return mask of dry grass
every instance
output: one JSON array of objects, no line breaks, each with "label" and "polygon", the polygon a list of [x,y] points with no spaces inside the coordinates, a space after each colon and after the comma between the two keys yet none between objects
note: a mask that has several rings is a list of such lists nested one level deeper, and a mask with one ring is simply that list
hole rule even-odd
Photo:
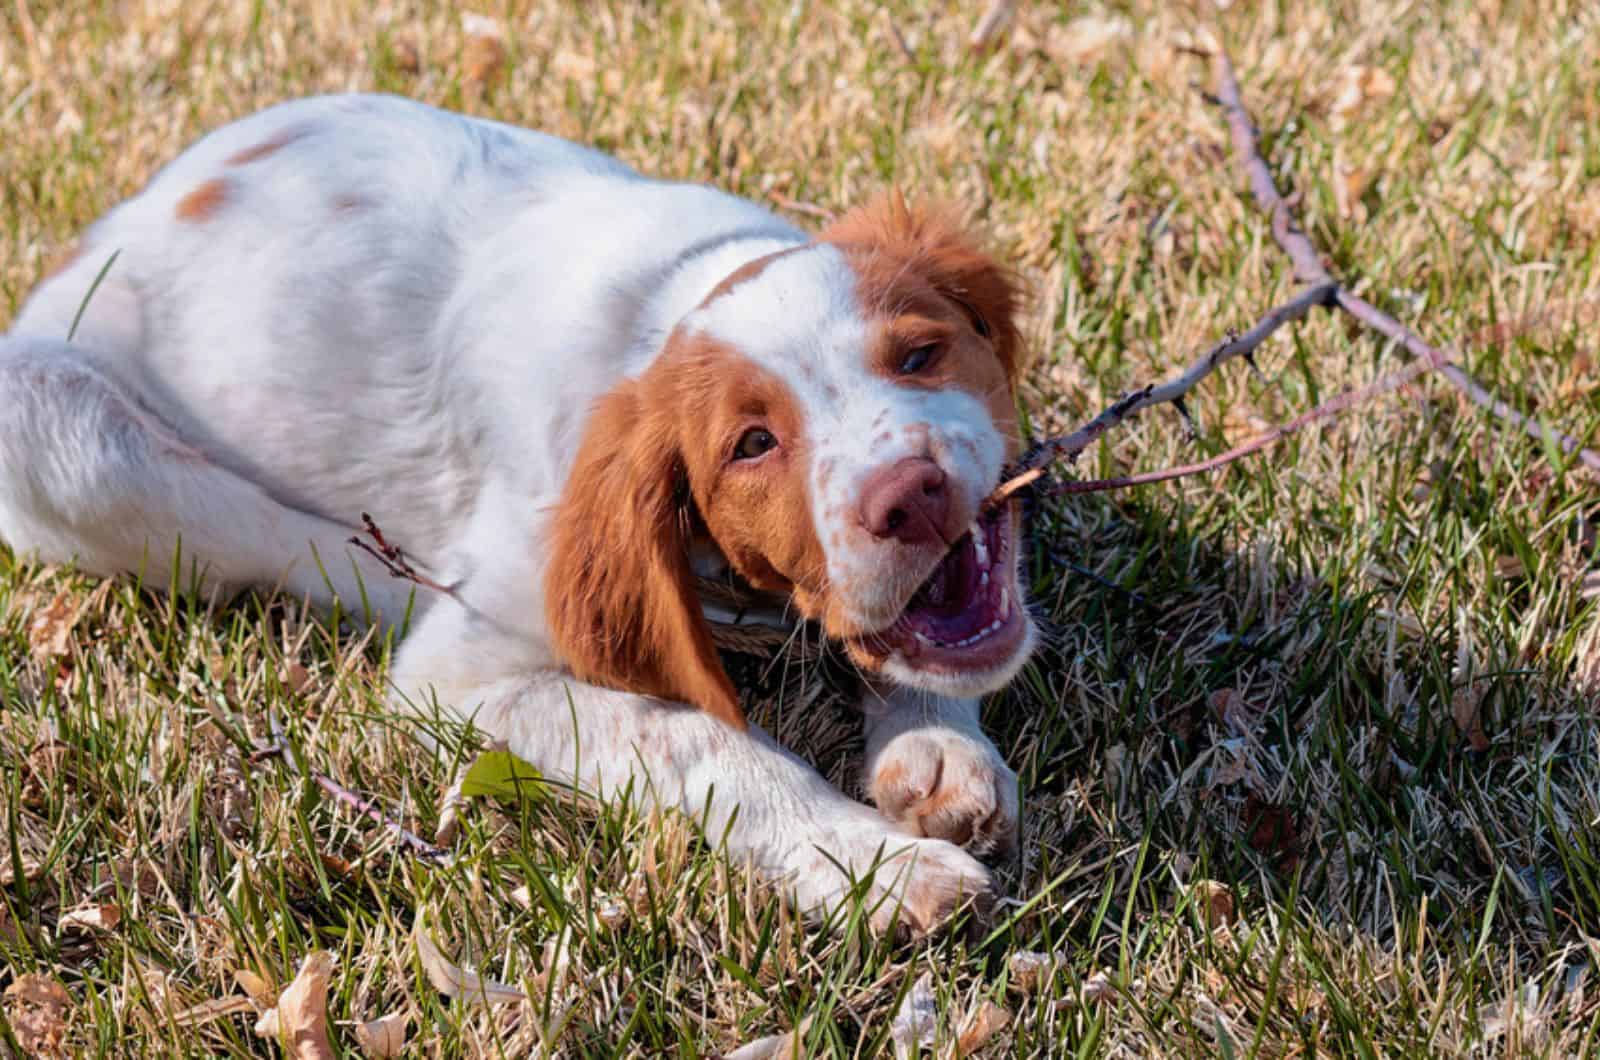
[{"label": "dry grass", "polygon": [[[1055,634],[1035,666],[986,715],[1025,787],[1024,855],[1004,873],[1013,901],[990,937],[907,948],[807,930],[678,821],[642,821],[551,796],[517,807],[472,800],[449,867],[401,855],[387,833],[337,808],[282,765],[245,760],[275,711],[304,758],[430,830],[455,765],[376,717],[387,647],[304,618],[290,602],[208,605],[0,559],[0,982],[40,971],[69,990],[66,1010],[10,997],[0,1008],[0,1055],[62,1020],[67,1052],[172,1056],[266,1052],[249,1012],[198,1021],[193,1007],[235,996],[241,968],[281,987],[313,948],[337,954],[329,1011],[340,1022],[406,1009],[420,1055],[700,1055],[812,1021],[817,1054],[867,1056],[886,1050],[893,1011],[919,974],[931,970],[945,1034],[982,997],[1017,1017],[988,1049],[1014,1055],[1580,1055],[1593,1047],[1600,918],[1600,668],[1595,485],[1430,384],[1219,477],[1058,505],[1039,517],[1033,582]],[[1600,310],[1600,22],[1591,5],[1338,3],[1230,7],[1215,24],[1177,4],[1028,5],[992,54],[963,51],[978,5],[735,3],[535,5],[507,0],[505,63],[465,39],[458,14],[436,3],[16,2],[0,8],[0,320],[80,230],[202,131],[287,96],[346,89],[390,90],[593,142],[654,173],[712,181],[815,220],[888,183],[966,204],[1031,282],[1037,367],[1026,398],[1037,430],[1078,422],[1125,386],[1163,374],[1291,292],[1286,269],[1226,161],[1226,129],[1191,86],[1207,69],[1187,52],[1210,27],[1227,35],[1281,184],[1299,191],[1308,230],[1366,296],[1459,350],[1479,377],[1592,443],[1600,416],[1592,327]],[[1214,446],[1385,370],[1395,353],[1322,316],[1265,350],[1266,383],[1222,372],[1193,403]],[[493,1011],[444,998],[419,965],[411,929],[425,915],[445,949],[537,998]],[[763,716],[848,783],[855,738],[839,706],[787,697]],[[1092,471],[1157,467],[1194,454],[1176,418],[1157,411],[1092,454]],[[1007,981],[1016,950],[1058,952],[1061,963],[1032,994]],[[1208,930],[1203,912],[1210,878],[1229,886],[1238,918]],[[112,930],[75,929],[66,914],[86,903],[117,906]]]}]

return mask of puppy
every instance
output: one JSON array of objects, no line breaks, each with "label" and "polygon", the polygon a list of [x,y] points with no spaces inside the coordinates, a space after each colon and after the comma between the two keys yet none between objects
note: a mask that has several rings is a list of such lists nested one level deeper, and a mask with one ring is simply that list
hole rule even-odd
[{"label": "puppy", "polygon": [[[1004,686],[1025,662],[1036,640],[1019,579],[1017,513],[979,510],[1018,443],[1012,390],[1023,359],[1012,280],[945,217],[887,196],[811,236],[752,203],[703,186],[648,180],[609,156],[548,136],[388,97],[342,96],[285,103],[208,135],[90,229],[72,259],[33,294],[0,346],[0,534],[15,550],[105,574],[131,570],[162,586],[177,554],[218,586],[274,585],[381,620],[405,614],[409,588],[345,542],[366,510],[456,596],[423,595],[392,672],[397,704],[438,704],[460,713],[553,779],[690,813],[810,911],[825,912],[870,874],[875,921],[928,929],[992,883],[976,858],[1013,845],[1019,816],[1015,777],[979,728],[976,696]],[[729,571],[820,624],[870,677],[863,707],[873,810],[846,797],[744,717],[696,596],[692,553],[704,572]]]}]

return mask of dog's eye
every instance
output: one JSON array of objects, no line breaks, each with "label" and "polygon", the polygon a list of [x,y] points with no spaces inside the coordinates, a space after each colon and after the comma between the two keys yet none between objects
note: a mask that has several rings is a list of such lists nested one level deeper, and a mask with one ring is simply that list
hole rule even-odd
[{"label": "dog's eye", "polygon": [[748,460],[757,458],[777,446],[777,438],[764,428],[751,428],[742,435],[737,444],[734,455],[735,460]]},{"label": "dog's eye", "polygon": [[937,356],[940,351],[937,345],[930,344],[911,350],[901,362],[898,368],[899,374],[906,375],[916,374],[929,366]]}]

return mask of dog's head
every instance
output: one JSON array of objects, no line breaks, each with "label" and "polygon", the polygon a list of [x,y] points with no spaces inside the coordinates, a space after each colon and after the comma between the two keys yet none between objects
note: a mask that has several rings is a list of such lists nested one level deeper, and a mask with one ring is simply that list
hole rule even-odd
[{"label": "dog's head", "polygon": [[1012,278],[941,212],[913,209],[893,195],[844,216],[809,244],[752,261],[723,280],[677,327],[651,368],[603,397],[591,415],[555,521],[546,597],[551,628],[566,662],[584,679],[694,704],[738,725],[743,718],[695,596],[688,556],[691,537],[704,532],[741,577],[758,589],[791,594],[797,609],[843,643],[858,664],[908,686],[950,695],[973,695],[1005,685],[1025,661],[1036,639],[1017,574],[1019,518],[1009,505],[985,515],[979,509],[1018,446],[1013,389],[1023,359]]}]

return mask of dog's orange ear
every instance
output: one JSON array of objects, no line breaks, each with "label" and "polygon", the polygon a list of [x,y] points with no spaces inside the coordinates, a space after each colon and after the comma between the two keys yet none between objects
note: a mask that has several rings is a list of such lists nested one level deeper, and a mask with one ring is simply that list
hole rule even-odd
[{"label": "dog's orange ear", "polygon": [[1018,321],[1021,308],[1021,288],[1014,274],[985,251],[958,218],[954,208],[937,204],[909,205],[897,188],[852,210],[829,225],[819,238],[847,249],[867,250],[887,265],[917,270],[938,291],[965,308],[971,317],[975,328],[991,342],[1011,384],[1015,385],[1026,363],[1025,349]]},{"label": "dog's orange ear", "polygon": [[688,556],[687,492],[674,419],[665,409],[651,409],[644,381],[628,381],[599,401],[588,420],[579,452],[554,519],[550,561],[545,584],[545,609],[558,652],[579,679],[696,706],[737,728],[747,725],[731,682],[722,667],[695,594]]}]

